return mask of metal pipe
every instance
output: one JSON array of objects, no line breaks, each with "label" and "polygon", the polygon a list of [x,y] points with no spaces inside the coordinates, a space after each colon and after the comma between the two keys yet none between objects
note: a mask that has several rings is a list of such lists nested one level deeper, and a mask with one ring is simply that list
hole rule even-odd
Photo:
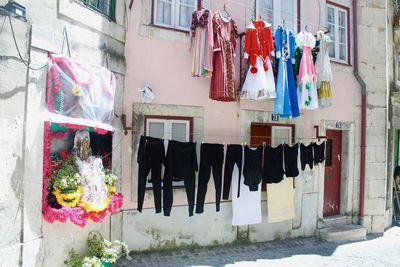
[{"label": "metal pipe", "polygon": [[353,22],[354,58],[354,76],[361,87],[361,143],[360,147],[361,151],[360,166],[360,184],[359,207],[359,224],[363,224],[364,211],[365,193],[365,174],[366,152],[366,132],[367,102],[366,85],[362,78],[359,74],[358,55],[358,46],[357,11],[357,0],[353,0],[352,4],[353,12]]}]

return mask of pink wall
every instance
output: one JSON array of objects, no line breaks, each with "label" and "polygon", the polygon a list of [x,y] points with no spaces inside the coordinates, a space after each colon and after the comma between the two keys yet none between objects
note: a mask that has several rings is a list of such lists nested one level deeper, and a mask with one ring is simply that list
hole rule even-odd
[{"label": "pink wall", "polygon": [[[128,124],[131,124],[132,103],[141,101],[140,95],[137,89],[142,87],[147,83],[154,89],[156,96],[154,103],[199,106],[204,107],[204,142],[237,142],[241,133],[239,114],[241,109],[247,109],[269,111],[273,109],[273,100],[260,102],[244,101],[237,103],[226,103],[213,101],[208,98],[210,79],[196,78],[191,77],[191,55],[188,51],[188,36],[184,42],[174,42],[155,37],[143,37],[139,35],[140,18],[143,16],[141,3],[149,1],[134,1],[132,10],[128,12],[128,25],[126,45],[126,60],[127,66],[124,97],[124,112],[127,116]],[[358,89],[349,67],[339,67],[340,71],[335,71],[333,88],[334,94],[334,105],[329,108],[303,113],[305,123],[303,136],[308,139],[314,136],[313,125],[319,125],[321,119],[354,122],[354,94]],[[123,149],[122,156],[122,189],[125,196],[125,208],[135,208],[136,204],[131,201],[132,170],[131,172],[133,152],[131,138],[124,138],[122,145]],[[237,23],[240,33],[245,30],[245,6],[246,0],[237,0],[228,5],[228,11]],[[212,0],[211,10],[216,11],[224,5],[222,0]],[[318,25],[318,17],[311,13],[300,20],[310,19],[312,25]],[[316,0],[304,1],[301,10],[306,10],[305,3],[316,4]],[[175,31],[164,31],[165,34],[174,35]],[[237,65],[239,65],[239,51],[237,50]],[[310,31],[315,29],[309,26]]]}]

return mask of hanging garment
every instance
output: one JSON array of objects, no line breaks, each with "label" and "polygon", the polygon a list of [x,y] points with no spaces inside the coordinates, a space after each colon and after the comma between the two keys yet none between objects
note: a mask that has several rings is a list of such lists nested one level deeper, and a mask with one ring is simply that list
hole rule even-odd
[{"label": "hanging garment", "polygon": [[215,12],[213,19],[214,51],[213,58],[213,74],[211,79],[210,92],[209,96],[212,100],[231,102],[236,100],[236,89],[234,59],[238,35],[236,23],[230,18],[228,19],[224,18],[220,12]]},{"label": "hanging garment", "polygon": [[213,48],[213,39],[212,18],[211,11],[203,9],[201,10],[193,12],[192,17],[190,32],[190,50],[192,53],[192,76],[199,77],[210,77],[212,73],[213,68],[212,64]]},{"label": "hanging garment", "polygon": [[220,144],[202,144],[200,151],[200,165],[198,181],[198,186],[196,206],[196,213],[203,213],[204,209],[204,204],[205,198],[207,191],[207,185],[210,179],[211,171],[212,169],[213,180],[214,178],[215,191],[216,211],[218,212],[220,209],[220,203],[222,187],[222,168],[224,157],[224,145]]},{"label": "hanging garment", "polygon": [[244,151],[245,151],[244,164],[243,174],[245,181],[244,179],[244,184],[248,186],[251,192],[252,191],[256,191],[258,190],[258,186],[261,182],[263,173],[262,165],[263,151],[263,146],[260,146],[254,150],[247,146],[245,146]]},{"label": "hanging garment", "polygon": [[322,143],[318,145],[317,143],[313,143],[314,162],[315,165],[318,165],[319,163],[323,163],[325,159],[325,142],[322,142]]},{"label": "hanging garment", "polygon": [[229,194],[232,181],[232,173],[235,165],[239,168],[238,183],[237,182],[238,188],[237,193],[232,190],[232,195],[237,195],[238,198],[240,195],[240,191],[242,168],[243,157],[242,156],[243,147],[240,145],[233,144],[227,146],[226,156],[225,160],[224,177],[223,194],[223,198],[225,200],[229,200]]},{"label": "hanging garment", "polygon": [[275,32],[275,53],[276,57],[279,61],[278,66],[278,74],[276,84],[276,98],[274,108],[274,113],[283,117],[294,118],[300,115],[298,104],[298,100],[294,75],[292,63],[294,63],[295,49],[295,39],[292,32],[280,25]]},{"label": "hanging garment", "polygon": [[318,108],[318,99],[316,85],[316,73],[313,59],[311,50],[315,47],[316,41],[315,37],[311,33],[307,32],[300,32],[296,38],[296,45],[302,49],[302,56],[299,69],[298,80],[297,85],[298,89],[298,93],[299,103],[301,109],[312,110]]},{"label": "hanging garment", "polygon": [[156,213],[161,213],[161,175],[162,165],[165,165],[165,154],[164,141],[161,139],[143,136],[141,136],[140,139],[137,160],[139,166],[138,171],[138,197],[137,210],[142,213],[142,210],[146,188],[147,178],[151,170],[151,181],[153,188],[154,201]]},{"label": "hanging garment", "polygon": [[307,146],[306,146],[303,144],[300,145],[300,155],[301,167],[302,171],[304,171],[307,164],[309,165],[310,169],[313,169],[313,143],[311,143]]},{"label": "hanging garment", "polygon": [[[232,225],[238,226],[243,225],[257,224],[262,222],[261,199],[261,182],[258,186],[258,191],[250,191],[249,187],[244,185],[244,179],[243,175],[240,171],[240,169],[243,169],[243,163],[239,166],[233,166],[232,179],[232,188],[239,188],[240,192],[237,194],[232,194],[232,211],[233,215],[232,220]],[[241,155],[244,157],[242,145],[240,147],[242,151]]]},{"label": "hanging garment", "polygon": [[189,216],[193,216],[195,196],[195,174],[198,170],[197,156],[196,151],[196,143],[188,142],[180,142],[171,140],[168,144],[165,172],[163,182],[163,210],[165,216],[170,216],[170,214],[173,202],[173,194],[172,181],[179,181],[183,180],[186,192],[189,212]]},{"label": "hanging garment", "polygon": [[295,218],[294,195],[294,190],[292,185],[293,183],[293,178],[285,178],[281,183],[275,184],[267,184],[267,194],[268,216],[268,223],[273,223],[285,221],[290,220]]},{"label": "hanging garment", "polygon": [[247,28],[245,40],[245,49],[244,58],[248,59],[250,67],[247,73],[246,78],[241,93],[241,99],[245,99],[258,100],[272,98],[276,97],[274,76],[271,61],[271,57],[274,53],[274,48],[271,25],[263,21],[253,21]]},{"label": "hanging garment", "polygon": [[333,96],[331,86],[333,79],[329,54],[329,46],[332,41],[329,36],[323,33],[323,31],[317,31],[317,37],[320,42],[320,48],[318,56],[316,62],[315,66],[317,78],[318,98],[320,107],[328,107],[332,105],[332,100]]},{"label": "hanging garment", "polygon": [[263,172],[263,177],[267,184],[268,183],[278,183],[282,181],[283,179],[284,172],[283,165],[283,147],[284,146],[280,145],[276,147],[272,147],[266,144],[265,149],[264,157]]},{"label": "hanging garment", "polygon": [[283,147],[284,153],[284,159],[285,173],[286,177],[296,177],[299,175],[298,164],[298,153],[299,145],[297,144],[291,147],[289,145],[285,144]]}]

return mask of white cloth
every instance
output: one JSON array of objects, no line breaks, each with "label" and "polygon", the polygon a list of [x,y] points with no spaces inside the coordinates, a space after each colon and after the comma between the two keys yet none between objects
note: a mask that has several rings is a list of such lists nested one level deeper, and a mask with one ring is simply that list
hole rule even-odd
[{"label": "white cloth", "polygon": [[264,69],[264,64],[262,58],[258,56],[256,64],[257,72],[255,73],[251,73],[251,66],[248,70],[241,94],[241,99],[260,100],[265,99],[276,98],[275,83],[271,62],[268,56],[266,62],[268,69],[266,72]]},{"label": "white cloth", "polygon": [[78,167],[79,172],[82,178],[83,194],[81,198],[81,202],[87,204],[93,209],[102,210],[106,207],[107,203],[108,191],[107,187],[105,183],[105,175],[103,170],[103,166],[101,158],[90,156],[88,161],[83,161],[79,158],[76,158],[76,163]]},{"label": "white cloth", "polygon": [[272,184],[267,184],[267,190],[268,212],[268,223],[274,223],[293,219],[295,218],[294,195],[293,182],[293,178],[289,178],[285,177],[280,183]]},{"label": "white cloth", "polygon": [[[238,181],[239,168],[235,165],[233,170],[232,177],[232,182],[231,186],[232,190],[232,206],[233,212],[232,225],[236,226],[253,224],[257,224],[262,222],[261,202],[261,182],[259,185],[258,191],[252,192],[250,191],[248,186],[244,184],[244,177],[241,173],[240,184],[240,194],[239,198],[237,197]],[[244,160],[244,151],[242,157]],[[243,163],[242,165],[242,171],[243,169]]]},{"label": "white cloth", "polygon": [[317,88],[321,88],[321,82],[324,81],[331,82],[333,81],[333,77],[332,73],[330,60],[329,55],[329,46],[331,42],[331,40],[329,36],[325,34],[321,31],[317,32],[317,37],[320,41],[320,51],[319,51],[315,65],[316,72],[317,76]]}]

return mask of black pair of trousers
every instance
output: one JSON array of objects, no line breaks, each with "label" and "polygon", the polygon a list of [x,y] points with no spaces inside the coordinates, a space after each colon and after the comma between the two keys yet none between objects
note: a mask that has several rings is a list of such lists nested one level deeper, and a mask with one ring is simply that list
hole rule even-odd
[{"label": "black pair of trousers", "polygon": [[197,156],[196,151],[196,143],[188,142],[180,142],[171,140],[168,144],[166,159],[166,165],[163,182],[163,210],[165,216],[170,216],[173,202],[173,180],[178,181],[184,181],[189,208],[189,216],[193,216],[195,196],[195,174],[198,170]]},{"label": "black pair of trousers", "polygon": [[224,153],[224,146],[220,144],[202,144],[200,151],[200,165],[198,183],[198,188],[196,206],[196,213],[204,213],[204,204],[205,198],[207,191],[207,186],[210,179],[211,171],[212,171],[214,182],[216,193],[215,191],[216,203],[216,212],[220,211],[220,203],[222,187],[222,169]]},{"label": "black pair of trousers", "polygon": [[243,147],[240,145],[233,144],[227,146],[226,156],[225,161],[224,178],[223,193],[223,199],[227,200],[229,198],[230,186],[231,188],[232,174],[235,163],[238,166],[239,170],[238,189],[237,193],[237,197],[241,196],[240,195],[240,182],[242,171],[242,160]]},{"label": "black pair of trousers", "polygon": [[165,164],[165,154],[164,141],[161,139],[153,138],[151,137],[141,136],[139,146],[137,161],[139,166],[138,173],[138,202],[137,211],[142,212],[143,205],[146,186],[147,178],[151,170],[151,180],[153,187],[155,209],[157,214],[161,212],[161,173],[162,165]]},{"label": "black pair of trousers", "polygon": [[248,186],[250,191],[258,191],[258,186],[262,180],[263,172],[262,164],[263,156],[264,151],[263,146],[260,146],[254,150],[247,146],[243,149],[245,150],[245,155],[243,172],[244,180],[244,184]]}]

